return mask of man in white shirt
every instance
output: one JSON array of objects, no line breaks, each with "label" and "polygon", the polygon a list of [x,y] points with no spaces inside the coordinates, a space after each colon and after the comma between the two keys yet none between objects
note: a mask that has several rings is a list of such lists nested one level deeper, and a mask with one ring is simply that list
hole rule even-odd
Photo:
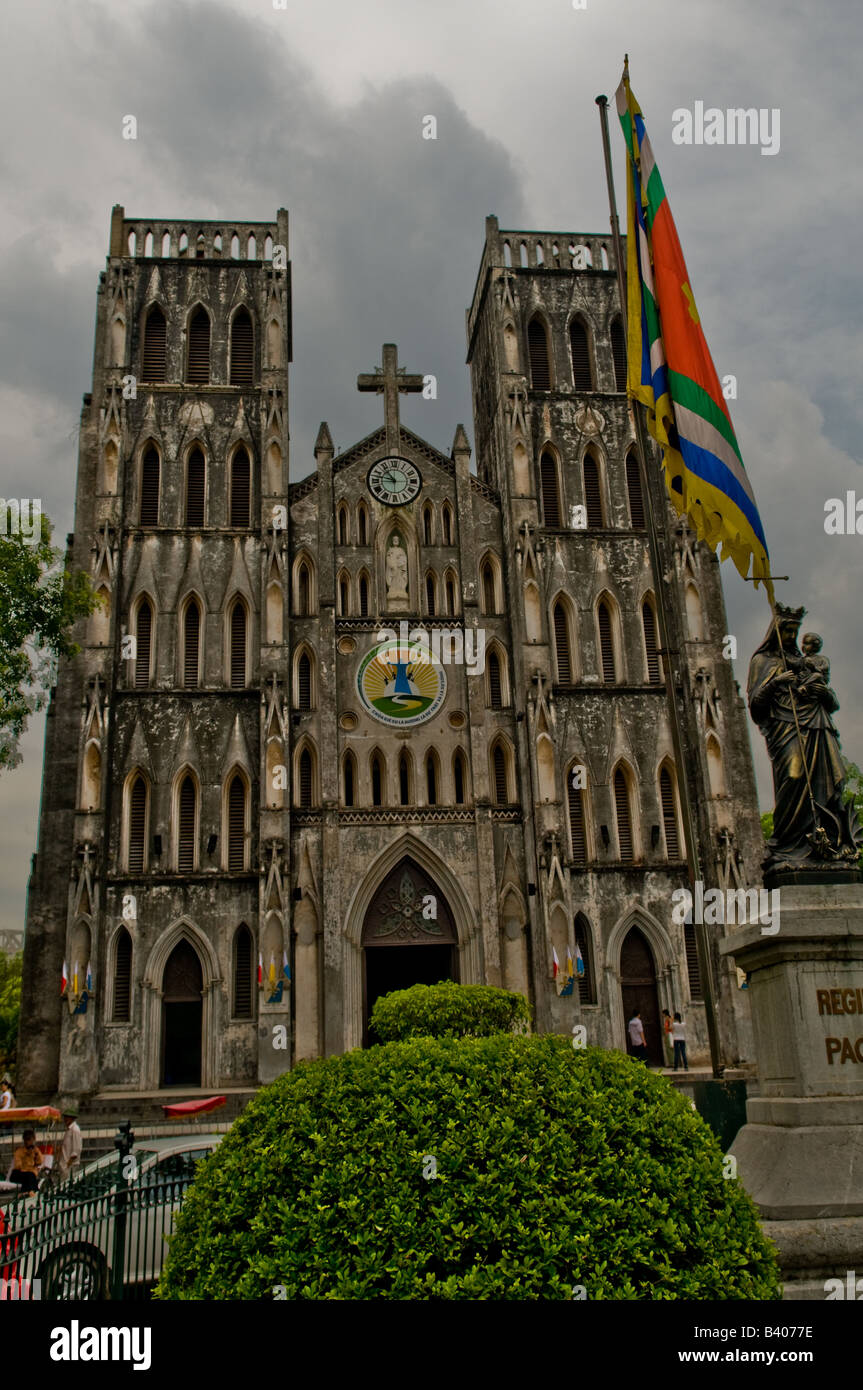
[{"label": "man in white shirt", "polygon": [[63,1111],[63,1118],[66,1125],[66,1129],[60,1149],[58,1160],[58,1177],[62,1182],[71,1176],[75,1168],[80,1162],[82,1150],[82,1136],[80,1128],[77,1123],[77,1111],[73,1109],[68,1109]]},{"label": "man in white shirt", "polygon": [[643,1025],[639,1011],[635,1011],[628,1024],[628,1029],[633,1055],[642,1060],[647,1061],[647,1050]]},{"label": "man in white shirt", "polygon": [[686,1028],[679,1012],[675,1012],[672,1028],[672,1035],[674,1050],[674,1071],[678,1070],[681,1061],[684,1070],[688,1070],[688,1065],[686,1053]]}]

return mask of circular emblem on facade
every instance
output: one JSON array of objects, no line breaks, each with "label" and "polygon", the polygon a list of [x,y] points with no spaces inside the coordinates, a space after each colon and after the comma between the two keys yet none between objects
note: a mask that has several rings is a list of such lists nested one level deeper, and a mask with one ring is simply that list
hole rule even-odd
[{"label": "circular emblem on facade", "polygon": [[445,699],[447,686],[444,668],[427,645],[419,641],[391,641],[376,645],[362,660],[357,677],[358,695],[367,711],[380,721],[393,727],[407,728],[424,722],[436,714]]},{"label": "circular emblem on facade", "polygon": [[356,642],[354,638],[350,636],[342,636],[337,643],[337,649],[341,655],[351,655],[356,649]]},{"label": "circular emblem on facade", "polygon": [[422,478],[416,466],[408,460],[397,457],[388,457],[375,462],[368,471],[367,484],[372,495],[383,504],[391,506],[401,506],[413,501],[418,495],[422,486]]}]

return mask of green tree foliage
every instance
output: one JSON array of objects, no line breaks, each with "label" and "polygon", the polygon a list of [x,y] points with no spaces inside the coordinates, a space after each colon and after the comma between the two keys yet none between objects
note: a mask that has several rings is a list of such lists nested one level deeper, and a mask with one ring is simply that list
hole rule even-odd
[{"label": "green tree foliage", "polygon": [[[853,800],[859,821],[863,824],[863,774],[858,764],[849,761],[846,765],[847,782],[845,792],[845,799],[846,803]],[[863,847],[857,860],[863,869]]]},{"label": "green tree foliage", "polygon": [[529,1005],[521,993],[479,985],[461,985],[446,981],[433,986],[416,985],[406,990],[393,992],[376,1000],[370,1020],[370,1030],[382,1041],[404,1040],[416,1036],[452,1037],[487,1036],[502,1032],[527,1031],[530,1020]]},{"label": "green tree foliage", "polygon": [[765,842],[769,840],[773,834],[773,811],[761,813],[761,828]]},{"label": "green tree foliage", "polygon": [[7,956],[0,951],[0,1074],[7,1069],[14,1067],[17,1055],[17,1043],[20,1009],[21,986],[23,953]]},{"label": "green tree foliage", "polygon": [[774,1253],[760,1230],[753,1204],[737,1182],[723,1178],[723,1154],[708,1127],[669,1082],[617,1051],[574,1050],[566,1037],[500,1034],[473,1038],[415,1037],[300,1065],[257,1094],[215,1152],[201,1164],[183,1205],[156,1297],[163,1299],[539,1300],[776,1299],[781,1296]]},{"label": "green tree foliage", "polygon": [[78,649],[68,636],[74,621],[92,612],[99,601],[85,572],[67,573],[62,565],[62,552],[51,546],[51,523],[42,515],[40,541],[30,545],[20,533],[0,537],[0,768],[16,766],[21,760],[18,744],[31,713],[46,706],[58,659],[74,655]]}]

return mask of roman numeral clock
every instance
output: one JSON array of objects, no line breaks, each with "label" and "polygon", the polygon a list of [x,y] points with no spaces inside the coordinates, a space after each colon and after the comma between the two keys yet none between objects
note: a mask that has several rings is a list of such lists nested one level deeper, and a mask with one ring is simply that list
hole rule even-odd
[{"label": "roman numeral clock", "polygon": [[370,468],[367,479],[367,485],[372,495],[382,504],[390,506],[400,506],[414,501],[421,491],[422,479],[418,469],[408,460],[398,457],[390,457],[378,461]]}]

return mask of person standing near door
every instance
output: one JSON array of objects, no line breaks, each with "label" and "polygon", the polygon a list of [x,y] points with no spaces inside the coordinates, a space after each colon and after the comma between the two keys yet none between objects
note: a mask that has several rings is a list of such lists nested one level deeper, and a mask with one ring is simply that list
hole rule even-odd
[{"label": "person standing near door", "polygon": [[641,1018],[640,1011],[636,1010],[628,1024],[628,1029],[633,1055],[643,1061],[647,1061],[647,1051],[643,1024]]},{"label": "person standing near door", "polygon": [[686,1053],[686,1028],[679,1012],[675,1012],[672,1028],[672,1033],[674,1052],[674,1071],[678,1070],[678,1063],[682,1063],[683,1069],[688,1071],[688,1065]]},{"label": "person standing near door", "polygon": [[75,1168],[80,1162],[82,1150],[82,1136],[80,1128],[77,1123],[77,1110],[72,1107],[63,1111],[63,1118],[66,1125],[66,1129],[60,1149],[58,1163],[58,1177],[62,1182],[71,1176]]},{"label": "person standing near door", "polygon": [[668,1009],[662,1009],[662,1016],[663,1051],[666,1067],[671,1067],[673,1058],[672,1037],[673,1024],[671,1015]]}]

